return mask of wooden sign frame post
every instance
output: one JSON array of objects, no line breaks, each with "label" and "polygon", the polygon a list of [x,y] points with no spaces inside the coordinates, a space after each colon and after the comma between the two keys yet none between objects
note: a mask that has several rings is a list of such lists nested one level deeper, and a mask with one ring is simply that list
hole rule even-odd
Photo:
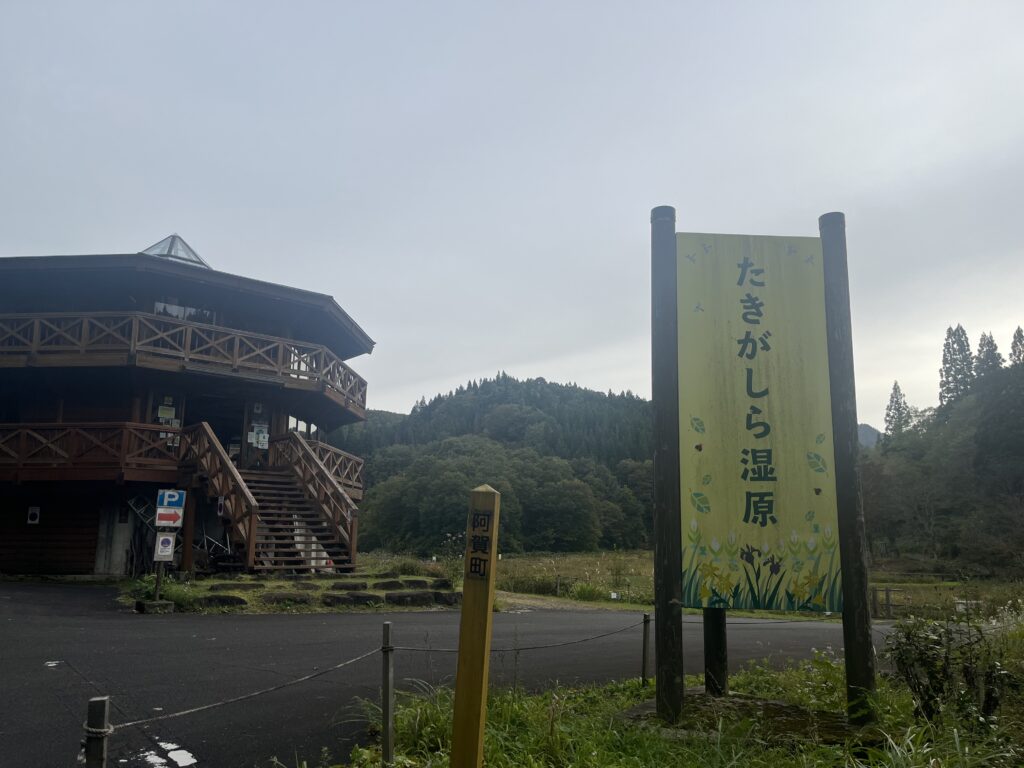
[{"label": "wooden sign frame post", "polygon": [[682,620],[682,529],[680,499],[679,406],[678,380],[677,259],[675,208],[661,205],[651,212],[652,392],[655,452],[654,464],[654,541],[656,708],[659,717],[670,723],[678,722],[682,713],[684,690]]},{"label": "wooden sign frame post", "polygon": [[[651,291],[652,303],[652,393],[654,417],[654,498],[657,713],[662,719],[677,723],[683,706],[682,567],[680,424],[679,297],[680,293],[678,249],[674,207],[663,206],[652,209]],[[841,577],[848,715],[851,724],[864,725],[874,722],[875,660],[871,633],[864,521],[857,468],[858,439],[845,224],[843,213],[828,213],[818,219],[824,290],[824,318],[829,389],[834,457],[835,503],[840,559],[837,576]],[[709,695],[722,695],[728,692],[725,609],[704,607],[705,683]]]},{"label": "wooden sign frame post", "polygon": [[483,742],[486,713],[494,595],[501,494],[486,484],[473,490],[470,495],[470,507],[467,527],[463,593],[453,719],[452,749],[450,764],[452,768],[481,768],[483,757]]},{"label": "wooden sign frame post", "polygon": [[857,466],[858,436],[847,255],[844,213],[832,212],[819,217],[825,291],[825,309],[834,447],[838,532],[842,579],[844,652],[849,722],[856,725],[870,724],[877,718],[872,704],[875,687],[875,659],[872,641],[865,539],[865,526]]}]

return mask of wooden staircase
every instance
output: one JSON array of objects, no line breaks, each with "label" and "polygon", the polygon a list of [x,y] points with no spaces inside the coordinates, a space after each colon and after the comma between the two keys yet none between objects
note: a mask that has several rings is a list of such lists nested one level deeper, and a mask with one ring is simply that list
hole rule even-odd
[{"label": "wooden staircase", "polygon": [[302,572],[323,571],[347,571],[353,568],[347,543],[307,495],[293,469],[282,468],[267,470],[240,472],[245,484],[259,504],[255,532],[255,561],[252,567],[256,572],[290,571]]}]

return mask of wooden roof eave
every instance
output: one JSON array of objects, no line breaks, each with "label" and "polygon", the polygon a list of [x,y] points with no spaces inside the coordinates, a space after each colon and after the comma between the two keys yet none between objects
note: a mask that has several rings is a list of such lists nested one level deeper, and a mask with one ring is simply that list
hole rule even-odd
[{"label": "wooden roof eave", "polygon": [[80,271],[130,270],[142,273],[168,276],[260,298],[282,301],[321,310],[353,339],[356,353],[347,355],[345,359],[372,352],[375,342],[331,296],[323,294],[173,261],[157,256],[140,253],[128,254],[66,255],[17,257],[0,258],[0,274],[9,271],[66,269]]}]

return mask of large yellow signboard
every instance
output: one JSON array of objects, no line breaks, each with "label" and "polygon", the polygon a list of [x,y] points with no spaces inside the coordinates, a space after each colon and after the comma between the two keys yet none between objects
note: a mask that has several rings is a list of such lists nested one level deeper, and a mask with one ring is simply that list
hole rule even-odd
[{"label": "large yellow signboard", "polygon": [[686,607],[842,611],[842,603],[821,241],[817,239],[681,233],[677,235],[680,455],[683,544],[683,602]]}]

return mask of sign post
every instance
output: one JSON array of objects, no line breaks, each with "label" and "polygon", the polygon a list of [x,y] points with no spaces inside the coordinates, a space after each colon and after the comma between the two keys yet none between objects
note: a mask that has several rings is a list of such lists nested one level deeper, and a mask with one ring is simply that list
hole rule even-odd
[{"label": "sign post", "polygon": [[164,489],[158,491],[157,507],[154,524],[157,528],[181,528],[183,519],[187,492],[173,489]]},{"label": "sign post", "polygon": [[672,716],[674,700],[661,701],[661,685],[675,698],[674,665],[682,661],[671,627],[660,626],[674,606],[704,609],[705,687],[713,696],[727,693],[726,609],[843,612],[850,722],[859,724],[871,721],[870,694],[874,689],[874,665],[868,606],[863,522],[856,472],[857,435],[844,222],[842,214],[827,214],[820,219],[820,238],[675,233],[672,208],[656,208],[652,213],[652,361],[655,422],[655,580],[658,632],[659,715]]},{"label": "sign post", "polygon": [[844,213],[832,212],[818,218],[823,256],[829,375],[831,385],[832,425],[835,449],[835,476],[838,516],[838,531],[842,570],[843,622],[848,712],[850,722],[859,725],[869,724],[876,718],[870,700],[875,688],[875,661],[872,640],[865,539],[865,526],[856,461],[858,448],[858,438],[846,239]]},{"label": "sign post", "polygon": [[175,545],[176,534],[157,531],[154,555],[154,561],[156,569],[155,600],[159,602],[162,583],[164,564],[173,560],[173,556]]},{"label": "sign post", "polygon": [[669,723],[677,723],[682,713],[684,685],[682,622],[682,573],[679,440],[677,281],[677,252],[674,207],[662,206],[652,210],[651,276],[652,296],[652,389],[655,452],[654,461],[654,542],[656,709],[659,717]]},{"label": "sign post", "polygon": [[490,486],[484,484],[470,493],[470,507],[467,527],[463,592],[454,706],[451,763],[452,768],[481,768],[483,756],[483,740],[486,712],[490,649],[491,645],[494,592],[500,510],[500,494]]},{"label": "sign post", "polygon": [[158,493],[154,525],[156,529],[156,543],[154,553],[154,560],[156,572],[155,600],[159,602],[163,576],[164,563],[173,561],[176,534],[160,530],[168,528],[179,529],[183,523],[186,498],[186,491],[171,489],[160,489]]}]

